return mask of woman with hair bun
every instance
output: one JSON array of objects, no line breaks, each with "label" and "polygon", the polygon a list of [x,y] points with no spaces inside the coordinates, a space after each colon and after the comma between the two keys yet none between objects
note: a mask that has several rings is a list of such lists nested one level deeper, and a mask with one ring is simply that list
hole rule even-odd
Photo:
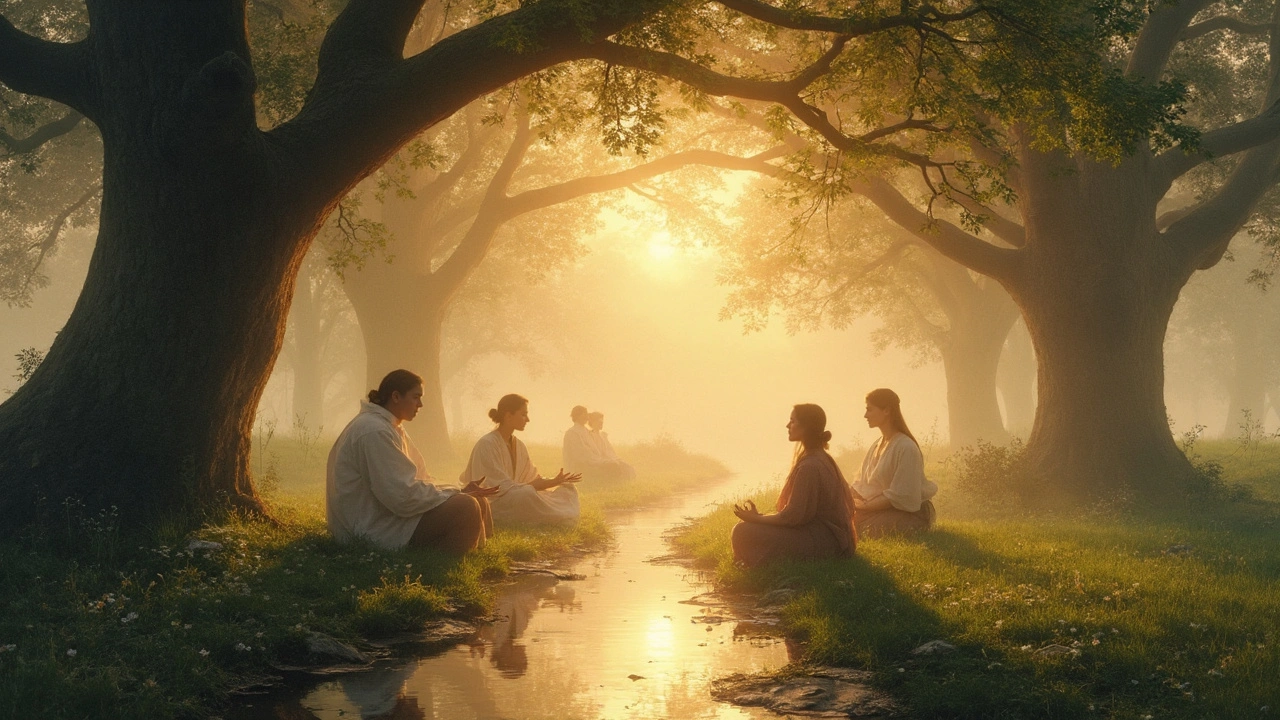
[{"label": "woman with hair bun", "polygon": [[813,404],[795,405],[787,425],[788,439],[799,443],[789,475],[777,501],[775,513],[761,514],[751,500],[735,508],[735,515],[742,521],[733,528],[732,541],[735,560],[749,566],[782,559],[808,560],[852,555],[856,548],[856,530],[854,524],[854,500],[849,487],[835,461],[826,450],[832,434],[826,430],[826,415],[822,408]]},{"label": "woman with hair bun", "polygon": [[898,395],[888,388],[872,390],[866,397],[866,411],[864,415],[870,427],[879,429],[883,435],[872,446],[865,457],[859,481],[852,487],[858,497],[856,504],[858,529],[862,537],[877,537],[887,534],[920,532],[932,528],[936,515],[932,500],[939,487],[925,477],[923,455],[903,416]]},{"label": "woman with hair bun", "polygon": [[528,400],[516,393],[502,397],[496,408],[489,410],[489,417],[496,425],[495,429],[479,439],[473,449],[467,466],[460,477],[462,483],[480,482],[497,493],[490,499],[495,524],[562,524],[575,522],[579,516],[579,498],[574,484],[581,478],[580,474],[567,474],[563,469],[553,478],[542,478],[532,464],[525,444],[513,435],[515,431],[522,431],[529,421]]},{"label": "woman with hair bun", "polygon": [[394,370],[381,381],[379,388],[370,392],[359,413],[340,434],[328,457],[326,479],[326,518],[331,534],[341,543],[362,537],[385,549],[398,549],[407,546],[430,547],[460,554],[480,546],[493,532],[487,497],[494,493],[473,482],[460,490],[436,487],[420,454],[401,425],[413,419],[422,405],[423,379],[408,370]]}]

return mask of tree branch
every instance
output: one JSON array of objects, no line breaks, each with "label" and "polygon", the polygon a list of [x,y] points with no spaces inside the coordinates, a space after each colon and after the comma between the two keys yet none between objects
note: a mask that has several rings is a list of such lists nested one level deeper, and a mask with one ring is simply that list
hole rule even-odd
[{"label": "tree branch", "polygon": [[1190,152],[1180,148],[1174,148],[1161,153],[1155,160],[1155,170],[1162,175],[1166,186],[1190,170],[1208,160],[1241,152],[1280,138],[1280,102],[1276,102],[1255,117],[1207,132],[1201,136],[1197,150]]},{"label": "tree branch", "polygon": [[70,132],[79,125],[84,116],[76,110],[71,110],[63,117],[45,124],[38,128],[28,136],[24,138],[15,138],[0,128],[0,143],[7,147],[10,155],[17,155],[34,151],[47,142]]},{"label": "tree branch", "polygon": [[931,218],[912,204],[895,188],[885,180],[877,178],[864,183],[853,185],[852,190],[872,201],[894,222],[947,257],[965,267],[1003,282],[1011,278],[1016,271],[1019,251],[997,247],[981,240],[949,222]]},{"label": "tree branch", "polygon": [[[657,10],[669,0],[636,0],[624,4],[609,0],[547,0],[525,3],[518,8],[451,35],[414,56],[402,59],[387,54],[405,29],[409,8],[420,6],[420,0],[360,0],[349,5],[343,20],[325,37],[316,81],[299,115],[268,132],[269,140],[300,159],[292,178],[322,196],[341,196],[412,138],[451,115],[476,98],[537,71],[567,61],[588,57],[589,46]],[[389,20],[373,16],[382,8],[388,8]]]},{"label": "tree branch", "polygon": [[770,102],[782,105],[800,120],[823,136],[833,147],[849,152],[857,152],[892,158],[922,167],[937,167],[938,163],[923,155],[917,154],[896,146],[864,142],[858,138],[847,135],[833,125],[825,113],[804,101],[798,93],[804,88],[798,83],[811,75],[810,69],[829,62],[826,54],[813,65],[803,70],[790,80],[774,81],[735,77],[718,73],[672,53],[602,42],[592,46],[589,50],[591,57],[609,63],[656,73],[679,81],[711,96],[732,96],[737,98]]},{"label": "tree branch", "polygon": [[534,136],[527,113],[521,112],[514,137],[501,163],[489,183],[471,226],[447,260],[432,275],[445,299],[454,294],[483,260],[498,229],[513,216],[506,208],[509,202],[506,193],[512,178],[522,163]]},{"label": "tree branch", "polygon": [[60,43],[43,40],[18,30],[7,18],[0,16],[0,81],[17,92],[48,98],[72,107],[87,115],[87,103],[90,69],[83,41],[72,43]]},{"label": "tree branch", "polygon": [[1160,5],[1152,12],[1139,34],[1125,71],[1125,76],[1132,79],[1142,78],[1151,83],[1157,82],[1162,74],[1174,47],[1196,14],[1211,4],[1214,0],[1183,0]]},{"label": "tree branch", "polygon": [[[1217,263],[1226,251],[1232,238],[1249,218],[1263,194],[1273,186],[1280,157],[1280,139],[1252,147],[1246,152],[1228,179],[1213,196],[1168,226],[1162,235],[1177,254],[1194,269],[1207,269]],[[1270,112],[1280,105],[1280,3],[1275,3],[1269,23],[1271,27],[1269,46],[1269,75],[1264,107]]]},{"label": "tree branch", "polygon": [[[851,36],[861,36],[901,27],[921,28],[927,25],[961,21],[991,11],[986,6],[978,5],[957,13],[944,13],[926,4],[916,13],[904,13],[878,18],[844,18],[819,15],[776,7],[760,0],[719,0],[720,4],[727,8],[777,27],[796,30],[825,32]],[[903,2],[904,9],[908,6]]]},{"label": "tree branch", "polygon": [[971,214],[981,216],[983,220],[983,226],[997,237],[1015,248],[1020,248],[1026,245],[1026,232],[1024,226],[1017,222],[976,201],[966,193],[956,193],[949,198],[958,204]]},{"label": "tree branch", "polygon": [[35,261],[27,271],[22,288],[17,292],[16,297],[25,297],[43,261],[56,244],[63,228],[71,216],[101,192],[101,183],[95,183],[79,198],[70,205],[62,210],[53,220],[49,230],[42,241],[38,244],[39,254]]},{"label": "tree branch", "polygon": [[1195,39],[1219,30],[1229,30],[1238,34],[1247,35],[1261,35],[1269,32],[1269,26],[1265,23],[1248,23],[1237,18],[1226,16],[1217,16],[1188,26],[1179,37],[1183,41]]}]

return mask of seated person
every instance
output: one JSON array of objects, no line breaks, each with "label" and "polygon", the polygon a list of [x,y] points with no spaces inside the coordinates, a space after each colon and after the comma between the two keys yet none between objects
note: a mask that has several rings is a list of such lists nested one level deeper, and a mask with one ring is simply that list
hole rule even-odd
[{"label": "seated person", "polygon": [[422,378],[404,369],[389,373],[362,404],[361,411],[338,437],[328,457],[326,483],[326,517],[330,532],[340,543],[363,537],[383,548],[395,550],[407,546],[431,547],[458,554],[480,547],[493,532],[487,497],[494,493],[473,482],[460,490],[436,487],[424,466],[423,459],[401,425],[414,418],[422,404]]},{"label": "seated person", "polygon": [[513,435],[515,431],[524,429],[529,421],[527,399],[510,393],[499,401],[497,408],[489,410],[489,417],[498,425],[493,431],[481,437],[474,447],[467,466],[459,479],[465,484],[480,483],[485,487],[496,489],[496,494],[490,499],[494,521],[497,525],[520,524],[562,524],[575,522],[579,515],[579,498],[574,484],[580,479],[580,475],[566,473],[562,470],[552,479],[542,478],[531,463],[526,446]]},{"label": "seated person", "polygon": [[852,486],[858,498],[855,503],[857,527],[861,537],[877,537],[892,533],[912,533],[926,530],[933,526],[936,514],[931,498],[937,494],[937,485],[925,478],[923,456],[916,440],[908,429],[901,411],[899,397],[890,389],[876,389],[867,395],[865,417],[870,428],[879,428],[882,435],[869,450],[864,460],[859,481]]},{"label": "seated person", "polygon": [[777,513],[761,514],[750,500],[742,507],[735,506],[735,515],[742,520],[732,530],[732,543],[735,561],[751,566],[782,559],[808,560],[852,555],[856,548],[856,531],[853,524],[854,500],[849,487],[835,461],[826,451],[832,433],[825,430],[826,413],[816,404],[795,405],[787,426],[789,440],[800,443],[795,460],[776,504]]},{"label": "seated person", "polygon": [[602,459],[596,440],[587,426],[589,412],[586,407],[579,405],[572,408],[571,413],[572,426],[565,432],[562,447],[562,462],[568,472],[585,474],[590,468],[601,463]]},{"label": "seated person", "polygon": [[587,415],[587,422],[590,429],[590,436],[599,459],[595,465],[590,468],[590,477],[598,477],[605,480],[634,480],[636,476],[634,468],[620,458],[603,429],[604,421],[604,414],[600,412],[592,412]]}]

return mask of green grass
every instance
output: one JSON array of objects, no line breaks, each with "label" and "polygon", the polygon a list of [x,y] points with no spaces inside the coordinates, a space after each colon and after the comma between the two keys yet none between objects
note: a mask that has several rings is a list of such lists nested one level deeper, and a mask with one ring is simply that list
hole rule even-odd
[{"label": "green grass", "polygon": [[[367,544],[339,545],[328,536],[323,513],[324,468],[329,442],[302,443],[286,437],[259,438],[253,465],[279,524],[238,517],[188,534],[164,527],[148,534],[122,533],[111,515],[87,516],[72,504],[65,509],[63,526],[41,528],[36,536],[0,543],[0,601],[7,610],[0,618],[0,717],[82,718],[207,717],[225,703],[228,690],[255,683],[273,673],[272,666],[305,663],[305,637],[314,630],[348,641],[414,630],[433,617],[482,615],[492,607],[493,581],[505,576],[512,562],[555,558],[575,550],[601,549],[612,537],[603,510],[654,497],[726,472],[721,465],[663,440],[627,448],[647,474],[635,483],[606,489],[583,488],[584,514],[574,527],[501,529],[484,549],[459,560],[422,550],[384,551]],[[221,550],[186,550],[192,539],[218,542]],[[53,550],[69,540],[84,549],[73,556]],[[548,461],[554,449],[534,447]]]},{"label": "green grass", "polygon": [[[1274,500],[1280,487],[1280,447],[1263,443],[1244,456],[1226,443],[1204,443],[1197,447],[1202,457],[1222,462],[1226,481],[1253,487],[1255,500],[1141,514],[1066,513],[1053,517],[1016,516],[979,517],[947,494],[947,468],[935,465],[932,474],[943,488],[938,501],[940,522],[936,531],[916,540],[890,539],[862,542],[856,559],[815,563],[796,563],[747,571],[732,566],[728,535],[736,519],[725,506],[685,528],[675,542],[728,589],[760,591],[788,585],[798,591],[783,614],[788,631],[806,639],[807,660],[874,670],[878,684],[896,696],[918,717],[1009,718],[1257,718],[1280,712],[1280,606],[1280,508]],[[960,648],[957,653],[931,658],[912,656],[910,650],[932,639],[944,639]],[[1074,651],[1059,657],[1037,656],[1034,651],[1054,643]],[[777,491],[757,495],[757,504],[771,505]],[[1165,552],[1176,546],[1191,546],[1188,554]]]}]

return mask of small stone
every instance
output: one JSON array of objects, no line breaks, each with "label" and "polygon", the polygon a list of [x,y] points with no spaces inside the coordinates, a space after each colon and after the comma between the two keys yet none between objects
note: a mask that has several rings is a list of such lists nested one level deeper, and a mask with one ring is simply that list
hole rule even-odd
[{"label": "small stone", "polygon": [[914,655],[934,655],[954,652],[957,648],[953,645],[941,639],[938,639],[922,644],[910,652]]},{"label": "small stone", "polygon": [[213,551],[223,549],[223,544],[216,542],[197,539],[191,539],[185,548],[189,551]]},{"label": "small stone", "polygon": [[369,657],[352,646],[326,635],[316,632],[310,632],[306,638],[307,652],[314,656],[343,663],[360,664],[367,664],[371,661]]}]

